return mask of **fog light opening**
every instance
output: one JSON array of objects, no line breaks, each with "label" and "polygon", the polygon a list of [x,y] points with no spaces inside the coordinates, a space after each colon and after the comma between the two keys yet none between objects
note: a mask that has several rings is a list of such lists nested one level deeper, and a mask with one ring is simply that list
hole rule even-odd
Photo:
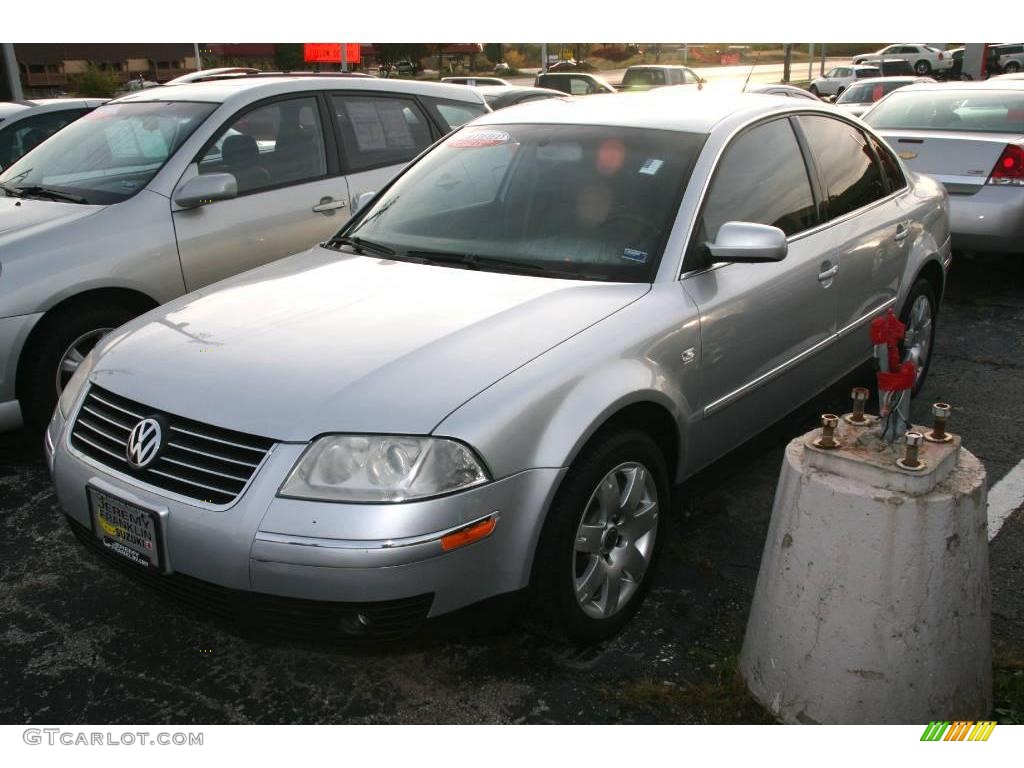
[{"label": "fog light opening", "polygon": [[339,630],[345,634],[350,635],[364,635],[371,631],[373,627],[373,621],[369,615],[362,613],[346,613],[339,619]]},{"label": "fog light opening", "polygon": [[445,536],[441,540],[442,550],[446,552],[469,545],[485,538],[493,532],[496,526],[498,515],[496,514],[486,519],[472,524]]}]

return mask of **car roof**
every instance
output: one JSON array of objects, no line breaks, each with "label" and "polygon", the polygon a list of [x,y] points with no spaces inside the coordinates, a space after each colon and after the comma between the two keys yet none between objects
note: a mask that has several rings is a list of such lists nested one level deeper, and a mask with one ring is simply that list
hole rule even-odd
[{"label": "car roof", "polygon": [[548,99],[529,102],[508,110],[502,110],[479,117],[473,125],[512,123],[571,124],[645,128],[695,133],[708,133],[718,124],[730,118],[751,118],[797,108],[835,115],[838,111],[830,106],[806,100],[797,101],[790,97],[764,94],[702,91],[684,85],[658,88],[647,91],[597,95],[572,100]]},{"label": "car roof", "polygon": [[343,78],[288,76],[276,77],[234,77],[143,90],[120,97],[113,103],[172,101],[222,103],[247,103],[257,99],[295,92],[331,90],[360,91],[383,91],[435,97],[481,104],[483,98],[472,89],[461,85],[397,79],[364,77]]},{"label": "car roof", "polygon": [[915,83],[899,90],[902,92],[911,91],[915,92],[925,90],[954,91],[984,91],[997,90],[1024,91],[1024,80],[1018,80],[993,78],[985,81],[952,81],[931,83],[927,82]]},{"label": "car roof", "polygon": [[564,92],[546,88],[530,86],[508,85],[481,85],[475,87],[478,92],[488,95],[493,95],[519,93],[525,92],[558,94],[560,96],[567,96]]},{"label": "car roof", "polygon": [[924,78],[919,76],[904,75],[888,76],[860,79],[856,84],[856,88],[867,85],[904,82],[908,84],[920,83],[925,84],[939,82],[929,78]]},{"label": "car roof", "polygon": [[681,65],[676,65],[644,64],[636,64],[628,67],[628,69],[687,69],[688,67]]}]

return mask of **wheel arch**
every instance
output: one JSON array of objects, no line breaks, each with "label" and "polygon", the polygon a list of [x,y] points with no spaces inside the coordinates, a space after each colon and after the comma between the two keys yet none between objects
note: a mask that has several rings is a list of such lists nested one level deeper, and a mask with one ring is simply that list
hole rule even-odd
[{"label": "wheel arch", "polygon": [[87,290],[64,298],[48,309],[35,324],[26,339],[19,354],[16,381],[16,396],[22,401],[27,383],[26,379],[27,361],[33,351],[50,328],[63,317],[83,307],[104,304],[122,307],[140,314],[158,306],[158,302],[147,294],[136,289],[121,287],[101,287]]}]

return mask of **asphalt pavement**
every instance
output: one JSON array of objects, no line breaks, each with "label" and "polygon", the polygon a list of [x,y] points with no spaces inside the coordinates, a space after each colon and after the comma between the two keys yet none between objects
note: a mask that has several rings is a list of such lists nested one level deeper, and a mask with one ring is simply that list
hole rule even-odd
[{"label": "asphalt pavement", "polygon": [[[765,714],[746,695],[734,672],[766,532],[782,452],[788,440],[814,426],[820,413],[846,408],[851,385],[871,385],[867,370],[852,375],[690,480],[681,491],[662,564],[648,600],[633,622],[617,638],[592,648],[575,648],[555,642],[527,627],[531,607],[512,595],[431,623],[415,636],[395,645],[352,647],[241,632],[158,595],[101,562],[76,541],[62,519],[38,447],[22,433],[0,435],[0,723],[458,723],[767,722]],[[956,408],[949,426],[987,466],[990,487],[1024,459],[1024,432],[1020,420],[1024,391],[1024,258],[956,257],[941,317],[930,379],[913,409],[916,422],[927,423],[929,404],[942,399]],[[1016,509],[992,543],[993,627],[997,659],[1010,669],[1024,658],[1024,510]],[[1022,715],[997,697],[1001,721]]]}]

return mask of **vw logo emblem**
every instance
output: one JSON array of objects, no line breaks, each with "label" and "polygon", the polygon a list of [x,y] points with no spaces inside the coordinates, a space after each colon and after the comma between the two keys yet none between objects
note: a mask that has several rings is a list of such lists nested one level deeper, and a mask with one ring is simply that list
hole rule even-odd
[{"label": "vw logo emblem", "polygon": [[128,462],[135,467],[141,469],[149,465],[156,457],[162,445],[162,429],[159,421],[153,418],[146,418],[136,424],[129,435],[126,452]]}]

